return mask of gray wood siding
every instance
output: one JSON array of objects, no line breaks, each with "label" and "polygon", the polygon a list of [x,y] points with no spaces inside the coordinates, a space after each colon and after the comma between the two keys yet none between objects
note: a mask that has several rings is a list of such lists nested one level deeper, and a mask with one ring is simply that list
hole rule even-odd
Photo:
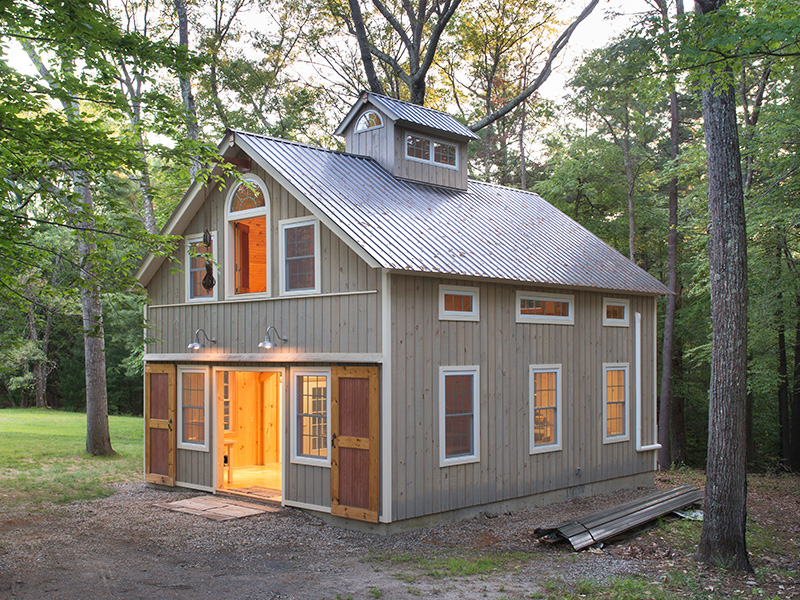
[{"label": "gray wood siding", "polygon": [[257,167],[253,172],[265,182],[270,196],[270,298],[225,300],[228,224],[225,219],[225,203],[229,189],[216,186],[183,235],[202,233],[204,229],[217,232],[217,301],[186,303],[185,248],[183,242],[170,261],[165,261],[148,287],[151,306],[148,313],[151,325],[147,335],[152,341],[147,344],[146,352],[160,354],[184,353],[197,328],[202,328],[218,342],[203,352],[214,353],[258,353],[257,343],[263,340],[266,327],[272,323],[289,342],[278,346],[273,353],[333,352],[373,353],[381,350],[380,303],[378,292],[381,280],[379,270],[371,268],[344,242],[320,222],[320,295],[311,294],[299,297],[279,296],[280,220],[309,215],[308,211],[281,186]]},{"label": "gray wood siding", "polygon": [[330,508],[331,484],[330,468],[295,464],[290,462],[287,471],[287,481],[284,481],[284,501],[297,502]]},{"label": "gray wood siding", "polygon": [[[351,123],[345,133],[345,149],[349,153],[372,157],[385,169],[391,174],[394,170],[395,157],[394,152],[394,122],[390,119],[380,110],[370,105],[361,109]],[[355,126],[362,115],[372,109],[381,116],[384,123],[383,127],[359,133],[355,133]]]},{"label": "gray wood siding", "polygon": [[[214,488],[213,471],[213,453],[182,449],[178,448],[176,452],[175,477],[177,483],[186,483]],[[210,448],[214,448],[214,434],[210,430],[209,437]],[[212,418],[209,414],[207,418]]]},{"label": "gray wood siding", "polygon": [[[602,326],[602,293],[575,291],[575,325],[516,323],[516,290],[557,291],[504,284],[480,283],[480,322],[439,321],[438,288],[440,283],[475,286],[475,282],[395,275],[392,288],[393,390],[392,438],[393,450],[393,521],[549,491],[653,470],[653,452],[640,453],[635,450],[634,340],[633,313],[642,313],[643,405],[645,412],[643,443],[653,443],[653,298],[630,296],[630,326],[626,328]],[[440,468],[439,425],[439,366],[478,365],[480,369],[480,462]],[[529,398],[529,366],[533,364],[561,364],[562,374],[563,431],[561,451],[530,455]],[[629,441],[603,445],[603,362],[629,362],[628,395]]]}]

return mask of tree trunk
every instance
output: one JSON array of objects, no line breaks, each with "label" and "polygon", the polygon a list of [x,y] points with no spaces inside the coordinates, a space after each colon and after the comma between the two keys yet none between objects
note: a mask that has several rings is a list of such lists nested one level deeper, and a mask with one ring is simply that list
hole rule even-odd
[{"label": "tree trunk", "polygon": [[[178,76],[184,110],[186,114],[187,138],[194,141],[199,140],[199,129],[197,119],[195,101],[191,86],[191,76],[182,74]],[[184,0],[174,0],[174,4],[178,19],[179,46],[186,49],[188,53],[189,46],[188,31],[188,17]],[[191,171],[192,179],[199,171],[199,162],[193,156]]]},{"label": "tree trunk", "polygon": [[108,422],[108,410],[105,368],[105,355],[101,297],[98,285],[93,282],[92,273],[93,264],[91,254],[97,248],[92,239],[94,235],[93,210],[93,196],[85,176],[81,173],[75,176],[76,187],[80,192],[82,200],[82,214],[79,221],[80,237],[78,247],[81,264],[80,274],[81,282],[80,292],[83,318],[85,366],[87,426],[86,451],[93,455],[113,455],[114,451],[111,445]]},{"label": "tree trunk", "polygon": [[796,306],[797,310],[796,317],[795,334],[794,357],[793,387],[791,413],[791,440],[789,460],[790,467],[796,472],[800,472],[800,293],[796,297]]},{"label": "tree trunk", "polygon": [[[778,395],[778,407],[780,430],[780,444],[781,458],[784,463],[788,463],[790,452],[791,439],[790,435],[791,427],[789,419],[789,392],[788,369],[785,328],[782,306],[782,294],[778,293],[778,308],[776,312],[776,322],[778,334],[778,374],[779,378]],[[778,257],[780,264],[782,251]]]},{"label": "tree trunk", "polygon": [[[708,199],[711,228],[709,262],[710,272],[712,345],[705,513],[697,556],[699,560],[736,570],[752,571],[747,552],[745,535],[746,519],[746,446],[747,306],[747,267],[745,215],[734,90],[723,78],[712,73],[711,84],[702,93],[708,176]],[[705,14],[720,7],[722,0],[696,3]]]},{"label": "tree trunk", "polygon": [[[684,397],[680,394],[675,394],[671,389],[670,394],[670,432],[671,462],[678,465],[684,464],[688,464],[688,458],[685,417],[685,406]],[[683,361],[682,344],[679,339],[674,344],[675,350],[673,360],[673,381],[682,379],[683,371]]]}]

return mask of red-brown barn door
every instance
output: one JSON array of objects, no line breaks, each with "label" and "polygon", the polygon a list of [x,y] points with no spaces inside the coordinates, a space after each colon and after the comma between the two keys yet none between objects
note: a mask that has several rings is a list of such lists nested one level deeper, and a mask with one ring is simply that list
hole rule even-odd
[{"label": "red-brown barn door", "polygon": [[379,498],[379,384],[377,367],[333,367],[331,371],[332,381],[331,407],[332,417],[331,498],[331,511],[333,515],[377,523]]},{"label": "red-brown barn door", "polygon": [[147,364],[145,370],[145,478],[146,482],[174,486],[175,468],[175,454],[176,438],[175,434],[176,386],[176,370],[174,365],[155,365]]}]

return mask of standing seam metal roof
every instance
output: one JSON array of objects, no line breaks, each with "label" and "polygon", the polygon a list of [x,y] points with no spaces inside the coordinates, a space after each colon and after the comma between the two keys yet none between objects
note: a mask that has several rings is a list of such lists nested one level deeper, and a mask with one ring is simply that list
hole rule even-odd
[{"label": "standing seam metal roof", "polygon": [[466,191],[427,185],[395,178],[371,158],[323,149],[235,130],[236,138],[278,172],[384,268],[424,273],[503,279],[536,284],[585,287],[652,294],[668,293],[667,288],[652,276],[534,193],[474,181],[470,181]]},{"label": "standing seam metal roof", "polygon": [[424,126],[469,139],[481,139],[478,135],[449,114],[445,113],[378,94],[367,92],[367,96],[373,103],[382,108],[388,113],[400,120],[415,124]]}]

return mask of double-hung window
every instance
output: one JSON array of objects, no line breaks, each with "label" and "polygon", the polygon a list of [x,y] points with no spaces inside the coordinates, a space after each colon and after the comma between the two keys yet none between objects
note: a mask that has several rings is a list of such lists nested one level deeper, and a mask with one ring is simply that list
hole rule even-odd
[{"label": "double-hung window", "polygon": [[255,294],[264,294],[268,293],[269,203],[263,182],[255,176],[247,175],[244,180],[236,185],[229,197],[227,214],[230,240],[228,247],[230,269],[227,284],[230,295]]},{"label": "double-hung window", "polygon": [[178,412],[178,448],[192,450],[208,451],[208,413],[208,370],[204,368],[180,367],[178,371],[178,397],[180,406]]},{"label": "double-hung window", "polygon": [[530,454],[536,453],[561,450],[562,446],[562,436],[561,365],[530,365],[530,423],[531,437]]},{"label": "double-hung window", "polygon": [[328,370],[293,369],[292,374],[293,389],[292,396],[292,431],[293,435],[292,462],[303,464],[330,466],[330,445],[328,419],[330,412],[330,374]]},{"label": "double-hung window", "polygon": [[302,218],[280,221],[281,249],[281,293],[286,294],[319,292],[320,269],[319,258],[319,229],[317,219]]},{"label": "double-hung window", "polygon": [[445,466],[476,462],[479,460],[479,368],[474,366],[440,367],[440,465]]},{"label": "double-hung window", "polygon": [[[203,234],[190,235],[185,237],[186,251],[186,279],[187,301],[192,302],[216,300],[217,281],[216,258],[216,232],[210,232],[206,241]],[[209,274],[213,280],[208,279]]]},{"label": "double-hung window", "polygon": [[628,374],[629,368],[627,363],[604,363],[603,368],[603,399],[604,443],[610,443],[629,440],[629,428]]}]

